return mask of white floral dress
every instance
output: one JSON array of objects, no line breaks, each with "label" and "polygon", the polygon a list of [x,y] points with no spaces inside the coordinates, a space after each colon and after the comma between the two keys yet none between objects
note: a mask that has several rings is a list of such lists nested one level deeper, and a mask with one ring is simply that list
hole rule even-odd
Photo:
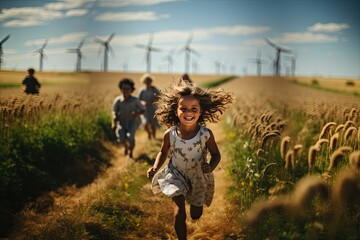
[{"label": "white floral dress", "polygon": [[212,201],[214,192],[214,178],[213,173],[202,173],[201,163],[206,162],[207,150],[206,143],[210,136],[210,130],[204,126],[201,126],[196,136],[188,140],[184,140],[179,137],[176,130],[176,126],[173,126],[170,130],[170,141],[169,164],[161,170],[153,177],[152,184],[152,190],[154,194],[162,192],[169,197],[184,195],[187,202],[192,205],[197,206],[210,205]]}]

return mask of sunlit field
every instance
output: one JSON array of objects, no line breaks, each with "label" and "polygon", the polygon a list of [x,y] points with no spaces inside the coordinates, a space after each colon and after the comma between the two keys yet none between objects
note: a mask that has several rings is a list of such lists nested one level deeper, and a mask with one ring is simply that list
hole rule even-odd
[{"label": "sunlit field", "polygon": [[[219,217],[215,212],[205,213],[208,222],[188,223],[196,227],[189,228],[189,239],[290,239],[359,239],[360,235],[360,80],[354,79],[255,77],[234,77],[224,81],[229,76],[209,75],[189,75],[195,83],[204,86],[210,83],[222,83],[218,87],[234,93],[236,100],[234,105],[225,115],[215,132],[223,134],[218,137],[225,171],[217,174],[216,182],[226,186],[217,204],[226,204],[225,213]],[[28,96],[21,91],[20,84],[25,72],[0,72],[0,119],[1,161],[0,170],[1,190],[1,234],[16,239],[143,239],[176,239],[172,226],[172,211],[161,210],[161,205],[171,207],[171,203],[164,198],[151,196],[145,173],[160,147],[160,142],[148,142],[143,130],[139,130],[138,140],[139,144],[138,159],[131,162],[116,151],[117,147],[110,128],[112,99],[120,93],[117,84],[124,76],[133,79],[136,84],[135,96],[140,86],[141,73],[58,73],[42,72],[35,75],[43,86],[38,96]],[[163,89],[179,78],[180,74],[154,74],[154,85]],[[114,155],[124,164],[105,185],[102,176],[113,166]],[[65,186],[72,186],[70,193],[57,190]],[[75,196],[70,205],[65,201],[71,194]],[[78,197],[88,185],[86,197]]]}]

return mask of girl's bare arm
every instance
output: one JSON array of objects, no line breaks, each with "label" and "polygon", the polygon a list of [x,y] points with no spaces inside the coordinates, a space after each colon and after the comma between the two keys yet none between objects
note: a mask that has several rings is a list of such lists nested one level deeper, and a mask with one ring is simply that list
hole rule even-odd
[{"label": "girl's bare arm", "polygon": [[160,151],[157,155],[153,166],[147,170],[147,177],[150,178],[152,178],[155,174],[161,167],[163,165],[167,158],[170,146],[170,141],[169,134],[170,130],[169,129],[164,133],[163,138],[163,139]]},{"label": "girl's bare arm", "polygon": [[211,130],[210,133],[210,137],[206,143],[206,145],[210,153],[211,157],[209,164],[204,164],[202,168],[204,173],[209,173],[213,171],[217,166],[219,163],[221,159],[221,155],[216,142],[213,134]]}]

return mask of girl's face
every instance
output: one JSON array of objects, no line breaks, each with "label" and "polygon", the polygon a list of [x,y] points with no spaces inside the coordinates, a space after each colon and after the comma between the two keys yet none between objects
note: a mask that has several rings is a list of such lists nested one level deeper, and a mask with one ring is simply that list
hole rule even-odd
[{"label": "girl's face", "polygon": [[191,95],[186,95],[188,96],[183,96],[179,98],[176,114],[181,124],[184,125],[190,126],[196,124],[201,114],[201,108],[199,102],[196,98]]}]

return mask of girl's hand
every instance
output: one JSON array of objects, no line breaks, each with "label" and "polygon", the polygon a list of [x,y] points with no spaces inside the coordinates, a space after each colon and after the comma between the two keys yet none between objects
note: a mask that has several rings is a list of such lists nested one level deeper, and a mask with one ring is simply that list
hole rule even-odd
[{"label": "girl's hand", "polygon": [[212,171],[211,165],[209,163],[203,162],[201,167],[202,167],[203,174],[204,173],[211,173]]},{"label": "girl's hand", "polygon": [[147,173],[147,177],[150,179],[152,179],[155,174],[157,171],[154,167],[152,167],[148,169]]}]

